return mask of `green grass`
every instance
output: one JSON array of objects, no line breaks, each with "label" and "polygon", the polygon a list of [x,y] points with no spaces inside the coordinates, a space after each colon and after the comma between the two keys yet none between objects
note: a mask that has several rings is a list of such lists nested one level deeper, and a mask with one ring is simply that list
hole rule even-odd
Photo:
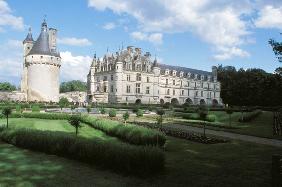
[{"label": "green grass", "polygon": [[[13,118],[9,119],[9,127],[12,128],[28,128],[40,130],[61,131],[72,133],[74,134],[75,132],[75,128],[68,124],[68,121],[64,120],[45,120],[33,118]],[[103,140],[114,140],[118,141],[118,139],[107,135],[103,132],[99,130],[92,128],[85,124],[84,125],[83,123],[81,128],[79,128],[79,134],[77,135],[88,138],[92,138],[97,137]],[[0,119],[0,125],[2,125],[6,124],[6,119]]]},{"label": "green grass", "polygon": [[18,185],[25,186],[119,186],[218,186],[271,186],[271,154],[282,154],[282,150],[274,147],[236,141],[230,143],[209,145],[191,142],[175,138],[168,137],[166,152],[166,171],[157,176],[144,178],[138,178],[131,176],[125,176],[114,173],[107,170],[102,170],[98,168],[89,166],[85,164],[55,156],[34,152],[17,148],[8,144],[0,143],[0,182],[1,186],[14,186]]}]

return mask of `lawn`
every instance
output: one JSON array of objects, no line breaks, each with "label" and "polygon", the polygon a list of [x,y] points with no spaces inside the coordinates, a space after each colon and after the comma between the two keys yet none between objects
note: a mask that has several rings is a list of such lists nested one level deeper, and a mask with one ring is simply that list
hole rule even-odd
[{"label": "lawn", "polygon": [[[70,125],[67,120],[45,120],[33,118],[13,118],[9,119],[9,127],[12,128],[30,128],[40,130],[61,131],[63,131],[75,134],[75,128]],[[114,137],[108,136],[103,132],[90,127],[87,125],[82,123],[82,127],[80,128],[79,129],[79,136],[82,136],[88,138],[97,138],[97,137],[103,140],[109,140],[113,141],[115,140],[119,141],[118,139]],[[4,119],[0,119],[0,125],[6,125],[6,120]]]},{"label": "lawn", "polygon": [[230,143],[210,145],[195,143],[175,138],[168,137],[168,141],[166,149],[166,170],[157,176],[153,176],[146,178],[139,178],[132,176],[128,176],[120,175],[116,173],[89,166],[86,164],[59,157],[21,149],[8,144],[0,143],[0,182],[1,186],[77,186],[175,186],[266,186],[271,186],[271,154],[282,154],[282,150],[274,147],[267,146],[236,141]]}]

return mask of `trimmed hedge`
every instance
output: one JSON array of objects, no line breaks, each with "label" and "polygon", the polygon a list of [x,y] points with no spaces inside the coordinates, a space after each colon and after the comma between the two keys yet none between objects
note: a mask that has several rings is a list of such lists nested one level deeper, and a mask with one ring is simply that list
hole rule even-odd
[{"label": "trimmed hedge", "polygon": [[[184,113],[176,112],[175,111],[174,116],[178,117],[182,117],[184,119],[201,120],[199,114],[195,113]],[[208,114],[205,120],[206,121],[211,122],[215,122],[216,120],[216,115],[210,114]]]},{"label": "trimmed hedge", "polygon": [[243,113],[243,119],[240,115],[239,122],[247,122],[251,121],[257,117],[262,113],[262,110],[256,110],[252,112],[247,112]]},{"label": "trimmed hedge", "polygon": [[123,140],[132,144],[141,145],[151,145],[155,146],[157,145],[162,146],[166,143],[166,138],[164,134],[158,131],[130,124],[125,125],[118,122],[109,120],[101,119],[97,119],[93,117],[87,116],[82,116],[81,119],[82,122],[87,124],[96,129],[100,130],[104,132],[108,135],[117,137]]},{"label": "trimmed hedge", "polygon": [[98,139],[89,139],[80,137],[76,137],[71,134],[65,132],[51,131],[44,131],[29,129],[10,129],[0,128],[0,138],[1,140],[19,147],[56,155],[65,157],[77,160],[101,167],[123,172],[144,175],[161,171],[164,167],[165,159],[163,151],[156,147],[134,146],[127,144],[106,141],[102,141]]},{"label": "trimmed hedge", "polygon": [[[36,118],[40,119],[57,120],[68,120],[70,116],[69,114],[59,113],[13,113],[9,116],[12,118]],[[3,118],[4,116],[1,117],[1,114],[0,117],[1,118]]]}]

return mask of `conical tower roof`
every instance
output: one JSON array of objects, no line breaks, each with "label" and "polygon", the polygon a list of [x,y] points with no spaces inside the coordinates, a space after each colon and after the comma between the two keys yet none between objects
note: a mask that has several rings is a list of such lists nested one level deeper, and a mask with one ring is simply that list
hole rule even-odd
[{"label": "conical tower roof", "polygon": [[26,37],[24,41],[22,42],[25,43],[30,42],[34,42],[32,35],[31,28],[29,28],[29,32]]}]

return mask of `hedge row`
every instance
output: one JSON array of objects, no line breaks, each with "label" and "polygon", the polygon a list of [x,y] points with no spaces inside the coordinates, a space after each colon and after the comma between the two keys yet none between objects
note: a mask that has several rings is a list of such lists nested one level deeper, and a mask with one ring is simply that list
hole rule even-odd
[{"label": "hedge row", "polygon": [[87,116],[82,116],[81,119],[82,122],[87,124],[96,129],[100,130],[104,132],[108,135],[117,137],[123,140],[132,144],[141,145],[157,145],[162,146],[166,143],[166,138],[164,134],[158,131],[150,129],[147,128],[129,124],[125,125],[118,122],[109,120],[101,119],[97,119],[93,117]]},{"label": "hedge row", "polygon": [[[181,117],[185,119],[197,120],[201,120],[199,115],[196,113],[187,113],[175,112],[174,115],[176,117]],[[205,121],[211,122],[215,122],[216,120],[216,115],[210,114],[206,117]]]},{"label": "hedge row", "polygon": [[[36,118],[40,119],[57,120],[68,120],[70,116],[69,114],[61,113],[12,113],[10,117],[13,118]],[[2,115],[0,115],[0,118],[4,118],[4,116]]]},{"label": "hedge row", "polygon": [[162,152],[159,148],[148,146],[134,146],[116,142],[102,141],[98,139],[89,139],[81,137],[77,137],[65,132],[44,131],[29,129],[12,129],[0,128],[0,139],[6,142],[22,148],[43,152],[49,154],[53,154],[77,160],[101,167],[123,172],[137,174],[151,174],[163,170],[165,161],[163,150]]},{"label": "hedge row", "polygon": [[239,118],[239,122],[248,122],[254,119],[262,113],[262,110],[256,110],[252,112],[249,112],[243,113],[243,117],[241,117]]}]

